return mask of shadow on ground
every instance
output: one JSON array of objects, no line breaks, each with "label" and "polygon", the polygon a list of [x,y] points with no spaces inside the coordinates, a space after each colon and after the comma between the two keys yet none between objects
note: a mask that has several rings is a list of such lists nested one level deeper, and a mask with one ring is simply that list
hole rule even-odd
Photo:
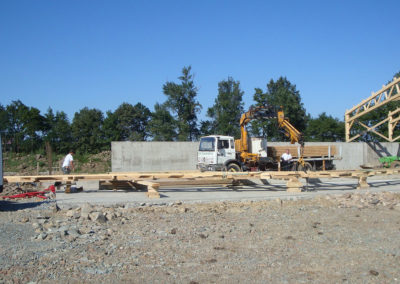
[{"label": "shadow on ground", "polygon": [[29,202],[19,202],[7,200],[0,200],[0,210],[1,212],[5,212],[10,211],[10,212],[15,211],[27,209],[35,208],[40,206],[44,204],[47,204],[54,201]]}]

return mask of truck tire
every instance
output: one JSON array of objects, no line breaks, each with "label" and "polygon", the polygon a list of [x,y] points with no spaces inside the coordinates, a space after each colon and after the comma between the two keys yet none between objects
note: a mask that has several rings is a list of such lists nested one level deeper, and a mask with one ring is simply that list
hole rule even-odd
[{"label": "truck tire", "polygon": [[229,164],[227,168],[227,171],[230,172],[239,172],[241,171],[239,166],[237,164],[231,163],[233,164]]},{"label": "truck tire", "polygon": [[298,171],[313,171],[313,167],[312,166],[309,162],[305,162],[304,166],[303,166],[300,164],[298,164]]}]

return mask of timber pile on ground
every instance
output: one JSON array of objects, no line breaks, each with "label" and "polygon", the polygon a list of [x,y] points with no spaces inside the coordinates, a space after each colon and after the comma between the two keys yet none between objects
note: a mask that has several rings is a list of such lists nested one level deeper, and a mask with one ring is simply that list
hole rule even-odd
[{"label": "timber pile on ground", "polygon": [[265,283],[394,283],[400,279],[400,251],[398,243],[400,208],[400,195],[386,192],[374,193],[365,191],[335,196],[325,196],[310,200],[287,201],[283,200],[248,202],[222,202],[193,204],[177,202],[160,206],[144,203],[134,207],[130,204],[105,207],[86,204],[57,211],[54,203],[0,202],[0,221],[0,283],[66,283],[109,283],[122,282],[145,283],[235,283],[244,282]]},{"label": "timber pile on ground", "polygon": [[396,169],[355,170],[335,171],[309,171],[305,172],[299,171],[286,172],[282,171],[252,172],[207,172],[193,171],[171,172],[153,172],[149,173],[143,172],[136,172],[97,174],[54,175],[46,176],[4,176],[4,183],[30,182],[53,181],[61,181],[66,183],[66,189],[71,188],[71,183],[80,180],[97,180],[101,183],[106,184],[117,189],[123,183],[127,184],[133,188],[141,189],[146,188],[148,198],[160,198],[158,190],[163,184],[167,184],[172,181],[176,184],[181,184],[186,183],[199,185],[204,184],[208,185],[213,184],[229,183],[234,185],[252,178],[256,178],[262,180],[277,179],[286,181],[286,187],[288,192],[301,192],[304,186],[302,179],[306,180],[323,178],[326,179],[343,178],[358,179],[358,189],[367,189],[369,186],[366,179],[371,176],[400,174],[400,168]]}]

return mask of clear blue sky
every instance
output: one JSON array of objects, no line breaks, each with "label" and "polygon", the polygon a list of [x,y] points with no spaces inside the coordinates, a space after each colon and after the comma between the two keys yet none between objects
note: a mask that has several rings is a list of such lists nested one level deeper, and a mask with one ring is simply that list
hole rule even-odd
[{"label": "clear blue sky", "polygon": [[38,108],[44,114],[50,106],[56,111],[64,110],[72,121],[74,113],[84,107],[97,108],[103,111],[114,110],[123,102],[134,104],[141,102],[152,110],[155,103],[166,101],[161,88],[166,81],[176,81],[183,67],[191,64],[195,77],[195,84],[199,87],[198,100],[203,106],[200,118],[204,119],[208,107],[212,105],[217,94],[217,83],[230,76],[241,83],[246,108],[251,105],[255,87],[265,88],[269,80],[285,76],[299,89],[306,110],[315,117],[323,111],[342,120],[345,111],[378,90],[400,70],[400,24],[399,20],[400,0],[358,1],[335,0],[331,1],[213,1],[209,0],[195,1],[93,1],[1,0],[0,5],[0,103],[5,106],[14,100],[21,100],[24,104]]}]

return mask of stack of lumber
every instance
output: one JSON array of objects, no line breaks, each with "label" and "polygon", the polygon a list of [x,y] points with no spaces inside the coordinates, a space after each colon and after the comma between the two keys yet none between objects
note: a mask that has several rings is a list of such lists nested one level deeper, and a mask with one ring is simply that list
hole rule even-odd
[{"label": "stack of lumber", "polygon": [[[332,145],[325,145],[323,146],[305,146],[304,148],[304,152],[303,156],[306,158],[319,157],[328,157],[329,155],[332,157],[336,155],[336,147]],[[288,148],[290,152],[290,153],[294,158],[298,158],[300,153],[300,146],[268,146],[267,151],[268,149],[268,156],[277,158],[279,159],[283,153],[285,153]],[[329,151],[329,147],[330,149],[330,154]]]}]

